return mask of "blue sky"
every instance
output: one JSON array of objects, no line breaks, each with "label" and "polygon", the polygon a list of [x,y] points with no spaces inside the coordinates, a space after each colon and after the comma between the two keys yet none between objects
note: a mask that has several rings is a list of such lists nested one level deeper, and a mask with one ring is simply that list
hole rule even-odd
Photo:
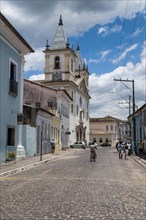
[{"label": "blue sky", "polygon": [[[101,0],[80,0],[76,1],[70,0],[56,0],[52,1],[48,0],[37,1],[31,0],[16,1],[10,0],[1,0],[1,11],[17,30],[34,49],[37,52],[26,56],[24,78],[33,79],[40,79],[44,77],[44,55],[42,51],[45,47],[46,39],[51,42],[56,31],[60,14],[62,14],[63,19],[64,29],[71,45],[74,44],[74,48],[79,42],[82,57],[88,66],[90,74],[89,82],[90,88],[90,117],[102,117],[109,115],[123,119],[126,119],[128,115],[128,106],[125,100],[128,100],[129,95],[132,95],[130,91],[131,87],[131,83],[125,83],[129,88],[119,82],[115,82],[114,78],[130,79],[135,79],[135,89],[136,103],[140,108],[146,101],[146,16],[146,2],[143,0]],[[125,104],[120,104],[122,102]]]}]

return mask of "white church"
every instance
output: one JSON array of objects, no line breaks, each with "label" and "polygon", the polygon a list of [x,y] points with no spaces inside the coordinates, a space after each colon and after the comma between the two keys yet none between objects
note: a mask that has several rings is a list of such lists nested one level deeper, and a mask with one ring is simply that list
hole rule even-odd
[{"label": "white church", "polygon": [[[58,90],[65,90],[72,99],[72,102],[66,106],[69,110],[69,133],[68,131],[69,139],[69,144],[73,144],[76,141],[80,140],[89,143],[89,102],[90,98],[88,85],[89,75],[88,69],[85,63],[81,57],[79,43],[77,46],[76,50],[74,50],[74,46],[70,46],[69,42],[67,38],[63,26],[63,22],[61,14],[58,25],[55,35],[50,45],[46,41],[46,47],[44,51],[45,57],[45,79],[38,82],[44,85],[51,87]],[[62,121],[61,129],[63,129],[63,123]]]}]

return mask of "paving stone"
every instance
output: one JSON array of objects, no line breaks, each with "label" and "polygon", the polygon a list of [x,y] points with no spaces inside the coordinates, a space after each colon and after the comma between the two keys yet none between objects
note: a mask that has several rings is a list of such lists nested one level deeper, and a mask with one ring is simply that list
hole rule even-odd
[{"label": "paving stone", "polygon": [[0,220],[69,220],[140,220],[146,220],[145,209],[145,169],[129,157],[127,160],[119,160],[118,155],[115,149],[111,147],[112,148],[101,148],[97,149],[97,161],[94,163],[90,163],[89,158],[89,149],[83,150],[77,150],[70,155],[63,155],[57,159],[43,164],[8,177],[9,178],[1,178],[1,198],[0,202],[1,212]]}]

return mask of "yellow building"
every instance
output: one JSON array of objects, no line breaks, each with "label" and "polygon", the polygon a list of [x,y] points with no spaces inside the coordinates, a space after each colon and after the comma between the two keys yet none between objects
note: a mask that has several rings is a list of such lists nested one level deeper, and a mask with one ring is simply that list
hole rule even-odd
[{"label": "yellow building", "polygon": [[121,120],[110,116],[107,116],[103,118],[90,118],[90,142],[93,141],[97,143],[97,147],[98,146],[103,143],[108,143],[112,145],[110,146],[114,146],[116,141],[120,139],[124,140],[126,137],[126,129],[127,121],[126,123]]}]

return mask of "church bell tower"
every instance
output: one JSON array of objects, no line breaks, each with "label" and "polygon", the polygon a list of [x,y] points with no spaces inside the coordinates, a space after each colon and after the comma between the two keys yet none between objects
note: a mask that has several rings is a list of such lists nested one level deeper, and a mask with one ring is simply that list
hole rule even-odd
[{"label": "church bell tower", "polygon": [[49,47],[48,41],[47,39],[46,45],[46,49],[43,51],[45,55],[45,80],[50,81],[64,81],[68,80],[71,81],[75,81],[75,61],[77,56],[76,55],[73,49],[70,48],[69,40],[66,37],[63,27],[63,22],[61,14],[60,17],[57,29],[54,37]]}]

